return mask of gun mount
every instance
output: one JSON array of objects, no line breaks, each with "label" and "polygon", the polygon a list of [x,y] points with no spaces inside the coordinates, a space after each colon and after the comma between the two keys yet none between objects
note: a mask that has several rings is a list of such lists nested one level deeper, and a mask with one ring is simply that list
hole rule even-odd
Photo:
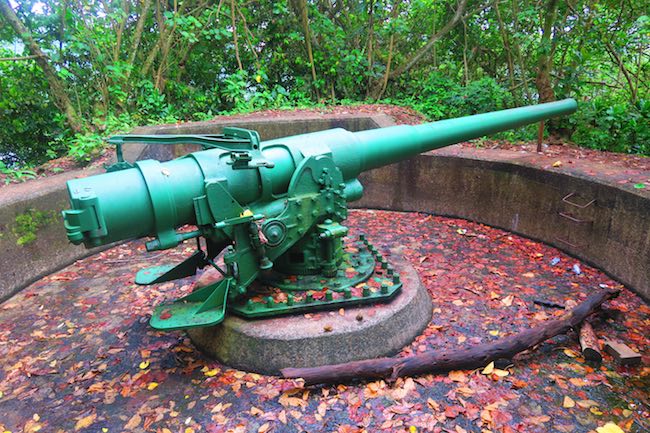
[{"label": "gun mount", "polygon": [[[222,135],[115,136],[108,141],[117,147],[118,162],[107,168],[108,173],[67,182],[72,209],[62,212],[68,237],[73,244],[83,244],[88,248],[122,240],[150,236],[154,239],[145,243],[148,251],[172,248],[187,240],[196,239],[197,251],[180,264],[158,266],[139,271],[135,279],[138,284],[155,284],[194,275],[201,268],[212,266],[222,274],[222,280],[198,289],[172,303],[155,308],[150,323],[156,329],[183,329],[215,325],[223,321],[227,311],[248,318],[266,317],[371,302],[388,301],[399,292],[402,282],[392,266],[363,235],[354,240],[346,238],[347,203],[361,198],[363,189],[357,177],[361,172],[397,162],[420,153],[573,112],[578,108],[574,99],[411,126],[400,126],[357,132],[335,129],[261,142],[257,132],[238,128],[225,128]],[[122,145],[131,142],[163,144],[199,144],[205,149],[165,163],[152,160],[125,162],[122,157]],[[376,287],[360,284],[371,279]]]}]

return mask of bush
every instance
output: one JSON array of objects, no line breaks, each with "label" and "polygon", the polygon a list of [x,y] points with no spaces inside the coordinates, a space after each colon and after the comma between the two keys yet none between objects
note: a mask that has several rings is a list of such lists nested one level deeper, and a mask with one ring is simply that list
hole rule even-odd
[{"label": "bush", "polygon": [[[13,62],[0,62],[0,126],[0,159],[9,166],[39,163],[61,154],[65,150],[56,139],[61,137],[65,131],[63,118],[49,96],[46,81],[41,71],[32,60]],[[0,48],[0,57],[11,56],[11,52]]]},{"label": "bush", "polygon": [[447,77],[439,73],[432,73],[422,80],[416,79],[410,81],[411,85],[407,86],[408,92],[403,96],[398,95],[396,100],[388,100],[388,102],[398,102],[411,106],[421,112],[431,120],[459,117],[509,108],[513,105],[512,95],[508,90],[497,83],[493,78],[486,77],[471,82],[466,86],[461,86],[455,79]]},{"label": "bush", "polygon": [[615,102],[604,97],[581,103],[577,113],[572,117],[572,121],[575,125],[575,131],[572,138],[575,143],[585,147],[616,152],[635,153],[650,155],[650,100],[641,100],[635,105],[623,102]]},{"label": "bush", "polygon": [[86,164],[96,157],[99,156],[104,146],[104,142],[101,136],[97,134],[92,133],[88,134],[77,134],[69,141],[68,150],[68,155],[72,157],[78,164]]}]

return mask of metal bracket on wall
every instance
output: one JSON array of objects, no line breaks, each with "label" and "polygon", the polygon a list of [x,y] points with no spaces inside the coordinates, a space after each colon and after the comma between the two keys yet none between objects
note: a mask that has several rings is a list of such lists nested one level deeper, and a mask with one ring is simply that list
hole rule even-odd
[{"label": "metal bracket on wall", "polygon": [[582,248],[585,245],[580,245],[574,244],[564,239],[557,237],[554,239],[571,247],[578,249]]},{"label": "metal bracket on wall", "polygon": [[593,223],[593,220],[589,220],[577,218],[570,214],[563,212],[559,212],[558,215],[575,223],[582,224],[589,224]]},{"label": "metal bracket on wall", "polygon": [[[572,213],[563,211],[557,213],[558,216],[565,219],[574,224],[578,224],[585,228],[594,223],[594,219],[585,219],[574,216]],[[561,201],[579,210],[584,210],[596,203],[596,199],[593,199],[583,204],[571,200],[571,198],[577,195],[575,192],[570,192],[563,197]],[[573,243],[566,239],[555,236],[556,240],[575,249],[582,249],[585,245],[581,243],[579,244]],[[568,238],[573,238],[574,230],[566,226]]]},{"label": "metal bracket on wall", "polygon": [[572,192],[563,197],[562,201],[572,206],[576,207],[580,209],[584,209],[596,202],[596,199],[593,199],[587,203],[583,205],[568,200],[576,194]]}]

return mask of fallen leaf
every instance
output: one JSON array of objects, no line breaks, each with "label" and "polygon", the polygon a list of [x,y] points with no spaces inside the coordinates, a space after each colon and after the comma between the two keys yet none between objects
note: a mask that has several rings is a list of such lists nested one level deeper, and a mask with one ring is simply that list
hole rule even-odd
[{"label": "fallen leaf", "polygon": [[563,405],[564,408],[573,408],[576,404],[574,400],[567,396],[564,396]]},{"label": "fallen leaf", "polygon": [[458,405],[452,405],[446,407],[444,413],[446,417],[451,419],[455,418],[460,414],[465,412],[465,410],[462,406]]},{"label": "fallen leaf", "polygon": [[254,416],[261,415],[265,414],[264,413],[264,411],[254,406],[252,406],[250,410],[250,414]]},{"label": "fallen leaf", "polygon": [[568,381],[572,384],[577,387],[581,387],[589,384],[590,383],[581,378],[572,378]]},{"label": "fallen leaf", "polygon": [[554,167],[560,167],[562,164],[562,162],[558,160],[558,161],[555,162],[551,165]]},{"label": "fallen leaf", "polygon": [[482,374],[486,375],[491,374],[494,370],[494,362],[492,361],[483,369]]},{"label": "fallen leaf", "polygon": [[321,402],[318,407],[317,410],[318,414],[324,417],[327,411],[327,405],[325,402]]},{"label": "fallen leaf", "polygon": [[149,390],[153,390],[157,387],[158,387],[159,384],[156,382],[152,382],[148,384],[147,389]]},{"label": "fallen leaf", "polygon": [[87,416],[78,419],[75,425],[75,431],[88,427],[94,423],[97,415],[94,413]]},{"label": "fallen leaf", "polygon": [[463,371],[457,370],[453,370],[455,371],[449,371],[448,376],[452,381],[456,382],[460,382],[462,383],[467,381],[467,377],[465,373]]},{"label": "fallen leaf", "polygon": [[429,408],[433,409],[435,411],[439,411],[440,409],[440,407],[438,403],[434,400],[430,398],[427,399],[427,404]]},{"label": "fallen leaf", "polygon": [[592,400],[579,400],[576,402],[578,406],[579,406],[586,409],[598,405],[598,403]]},{"label": "fallen leaf", "polygon": [[596,428],[597,433],[624,433],[624,431],[617,425],[612,422],[607,422],[604,426]]},{"label": "fallen leaf", "polygon": [[460,393],[466,396],[469,396],[475,394],[475,391],[472,389],[468,387],[460,387],[456,389],[456,392]]},{"label": "fallen leaf", "polygon": [[141,422],[141,418],[139,414],[135,414],[127,423],[124,427],[124,429],[126,429],[131,430],[139,426]]},{"label": "fallen leaf", "polygon": [[574,358],[578,356],[578,354],[574,351],[570,349],[564,349],[563,353],[568,356],[572,358]]},{"label": "fallen leaf", "polygon": [[546,415],[541,415],[537,416],[532,416],[527,418],[527,420],[533,424],[538,425],[540,425],[550,421],[550,416]]},{"label": "fallen leaf", "polygon": [[599,408],[595,407],[591,407],[589,410],[591,413],[598,416],[603,415],[603,413]]},{"label": "fallen leaf", "polygon": [[500,301],[506,306],[511,306],[514,299],[514,297],[513,295],[509,295],[507,296]]},{"label": "fallen leaf", "polygon": [[143,370],[148,368],[150,364],[150,362],[148,361],[143,361],[139,364],[139,368]]}]

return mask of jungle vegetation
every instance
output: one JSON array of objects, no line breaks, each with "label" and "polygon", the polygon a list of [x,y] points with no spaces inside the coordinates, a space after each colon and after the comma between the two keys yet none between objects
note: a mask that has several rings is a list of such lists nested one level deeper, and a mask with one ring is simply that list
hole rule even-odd
[{"label": "jungle vegetation", "polygon": [[[0,156],[0,169],[29,174],[31,165],[66,154],[82,163],[91,159],[102,147],[106,136],[136,125],[206,119],[222,114],[270,108],[301,107],[376,101],[412,106],[434,120],[571,97],[579,99],[580,113],[549,125],[549,132],[583,146],[610,151],[650,154],[650,96],[650,25],[648,0],[364,0],[352,1],[306,0],[0,0]],[[502,135],[507,139],[532,139],[536,127]]]}]

